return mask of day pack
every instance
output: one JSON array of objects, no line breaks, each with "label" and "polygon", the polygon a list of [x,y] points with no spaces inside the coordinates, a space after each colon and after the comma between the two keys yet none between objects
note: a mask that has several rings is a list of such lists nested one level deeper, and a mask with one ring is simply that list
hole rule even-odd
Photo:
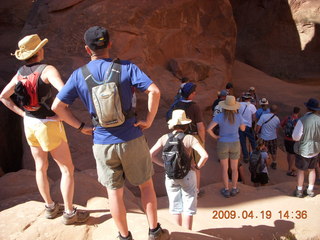
[{"label": "day pack", "polygon": [[42,72],[47,65],[46,64],[42,64],[37,67],[35,71],[28,75],[22,75],[21,72],[21,67],[18,71],[17,75],[18,81],[15,87],[14,91],[17,97],[18,102],[25,110],[30,111],[36,111],[41,107],[41,103],[45,101],[48,97],[45,97],[41,99],[39,99],[38,94],[38,82]]},{"label": "day pack", "polygon": [[110,127],[114,127],[122,125],[129,116],[129,113],[125,113],[123,110],[121,100],[120,82],[121,76],[121,65],[119,59],[114,59],[111,64],[107,71],[105,79],[101,82],[94,79],[87,66],[86,65],[81,68],[83,75],[88,87],[89,92],[91,96],[96,113],[96,115],[91,117],[94,125],[95,126],[99,125],[106,128]]},{"label": "day pack", "polygon": [[261,172],[264,168],[263,164],[261,164],[261,151],[257,150],[254,150],[251,154],[249,160],[249,169],[250,173],[254,176],[256,176],[257,173],[261,173]]},{"label": "day pack", "polygon": [[298,120],[299,119],[293,119],[289,116],[286,123],[284,128],[284,132],[286,137],[292,138],[292,134],[295,126]]},{"label": "day pack", "polygon": [[191,165],[191,156],[188,156],[182,141],[185,136],[185,134],[181,132],[174,133],[176,134],[170,133],[168,135],[168,139],[163,149],[162,156],[162,158],[164,162],[164,166],[166,174],[170,179],[181,179],[185,177],[188,173],[190,171]]}]

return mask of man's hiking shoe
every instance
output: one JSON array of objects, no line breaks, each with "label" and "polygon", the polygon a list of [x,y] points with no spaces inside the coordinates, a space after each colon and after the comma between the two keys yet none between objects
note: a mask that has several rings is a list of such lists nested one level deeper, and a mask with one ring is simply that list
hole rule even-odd
[{"label": "man's hiking shoe", "polygon": [[238,188],[232,188],[232,191],[231,189],[230,194],[231,196],[235,196],[240,192]]},{"label": "man's hiking shoe", "polygon": [[315,196],[315,194],[313,190],[305,189],[304,193],[306,196],[313,197]]},{"label": "man's hiking shoe", "polygon": [[274,169],[278,168],[277,167],[277,163],[276,162],[272,162],[271,164],[271,168]]},{"label": "man's hiking shoe", "polygon": [[300,190],[296,189],[294,193],[295,196],[299,198],[303,198],[304,197],[303,192],[303,190]]},{"label": "man's hiking shoe", "polygon": [[149,235],[148,240],[169,240],[169,233],[167,229],[162,229],[159,223],[158,224],[158,230],[154,232],[150,231],[150,228],[149,231]]},{"label": "man's hiking shoe", "polygon": [[78,211],[75,207],[73,211],[71,214],[69,214],[65,212],[63,214],[62,222],[66,225],[81,223],[82,223],[86,222],[89,217],[89,212],[85,211]]},{"label": "man's hiking shoe", "polygon": [[55,204],[53,208],[51,208],[45,205],[45,217],[48,219],[54,219],[60,212],[61,214],[63,210],[63,206],[60,206],[59,203],[55,202],[54,204]]},{"label": "man's hiking shoe", "polygon": [[220,189],[222,190],[220,191],[222,195],[226,198],[229,198],[230,196],[230,191],[228,189],[222,188],[224,189]]},{"label": "man's hiking shoe", "polygon": [[129,235],[126,237],[121,236],[120,232],[118,236],[116,239],[119,240],[133,240],[132,236],[130,231],[129,230]]}]

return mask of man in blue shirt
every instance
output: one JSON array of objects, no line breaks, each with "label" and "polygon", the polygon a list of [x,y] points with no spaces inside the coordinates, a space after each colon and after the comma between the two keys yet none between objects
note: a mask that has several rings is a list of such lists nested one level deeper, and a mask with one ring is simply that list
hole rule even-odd
[{"label": "man in blue shirt", "polygon": [[270,113],[270,108],[268,107],[269,103],[267,99],[265,98],[263,98],[259,100],[259,105],[261,106],[258,110],[257,108],[256,115],[256,121],[260,121],[259,120],[261,116],[262,115],[268,113]]},{"label": "man in blue shirt", "polygon": [[[80,68],[74,71],[68,80],[65,86],[58,94],[53,104],[52,108],[62,120],[83,133],[88,135],[93,134],[93,150],[96,161],[99,182],[107,188],[111,213],[119,232],[118,239],[132,239],[132,235],[128,229],[126,217],[126,211],[123,199],[124,187],[124,183],[125,177],[133,185],[139,186],[141,193],[142,204],[147,216],[149,227],[149,240],[158,239],[165,239],[169,238],[168,230],[163,230],[157,220],[157,202],[152,180],[153,168],[149,152],[149,148],[143,135],[142,130],[149,128],[154,120],[158,108],[160,96],[160,92],[157,86],[135,65],[128,61],[120,61],[121,67],[121,78],[119,83],[121,96],[121,104],[124,112],[129,112],[132,105],[132,86],[148,95],[148,111],[145,121],[136,121],[134,115],[128,117],[122,125],[114,127],[107,128],[97,125],[94,128],[87,126],[75,117],[68,107],[71,104],[79,97],[86,107],[92,118],[96,116],[95,108],[85,79]],[[102,83],[105,78],[106,73],[112,61],[109,57],[109,50],[111,46],[108,32],[104,27],[95,26],[88,29],[84,34],[85,48],[92,60],[86,65],[96,82]]]}]

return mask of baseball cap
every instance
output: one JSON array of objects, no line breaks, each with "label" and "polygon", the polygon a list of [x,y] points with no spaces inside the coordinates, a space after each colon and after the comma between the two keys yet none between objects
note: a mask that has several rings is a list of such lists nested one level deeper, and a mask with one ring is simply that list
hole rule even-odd
[{"label": "baseball cap", "polygon": [[84,40],[86,44],[89,48],[93,50],[102,49],[107,47],[109,42],[109,35],[108,31],[104,28],[99,26],[92,26],[94,27],[90,27],[85,33],[84,36]]}]

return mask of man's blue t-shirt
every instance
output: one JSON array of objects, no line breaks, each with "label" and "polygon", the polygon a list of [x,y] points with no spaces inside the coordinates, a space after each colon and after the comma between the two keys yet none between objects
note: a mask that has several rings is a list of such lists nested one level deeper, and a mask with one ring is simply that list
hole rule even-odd
[{"label": "man's blue t-shirt", "polygon": [[233,124],[231,124],[226,118],[225,120],[225,116],[224,118],[224,112],[220,113],[213,118],[213,121],[219,124],[220,130],[219,128],[219,133],[220,137],[218,141],[223,142],[235,142],[239,141],[239,128],[241,124],[244,124],[244,121],[241,115],[239,114],[235,114],[235,120]]},{"label": "man's blue t-shirt", "polygon": [[265,111],[263,108],[259,108],[256,112],[256,119],[259,120],[261,116],[261,115],[265,114],[270,113],[270,109],[268,107]]},{"label": "man's blue t-shirt", "polygon": [[[132,101],[132,92],[131,88],[132,86],[143,92],[152,84],[152,80],[134,64],[128,61],[121,60],[121,77],[120,86],[122,106],[124,111],[128,111],[131,107]],[[58,99],[66,104],[70,105],[79,97],[85,105],[91,116],[96,114],[90,95],[80,67],[72,73],[65,85],[57,95]],[[132,126],[137,121],[133,116],[120,126],[109,128],[104,128],[100,126],[96,127],[93,134],[93,140],[95,144],[112,144],[126,142],[142,136],[142,132],[140,128]],[[112,61],[111,59],[99,59],[88,62],[87,66],[96,81],[102,81],[105,79],[105,75]]]}]

